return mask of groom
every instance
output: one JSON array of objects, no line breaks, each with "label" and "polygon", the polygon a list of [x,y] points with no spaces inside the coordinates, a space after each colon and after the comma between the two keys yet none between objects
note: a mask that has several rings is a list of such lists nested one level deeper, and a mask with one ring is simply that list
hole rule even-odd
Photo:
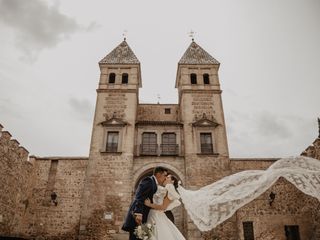
[{"label": "groom", "polygon": [[149,214],[150,208],[144,205],[144,201],[148,198],[152,201],[154,195],[157,190],[157,184],[162,185],[168,173],[166,169],[160,166],[159,166],[154,169],[152,176],[142,179],[139,184],[136,191],[135,196],[131,204],[124,223],[122,227],[122,230],[129,232],[129,240],[135,240],[137,239],[134,233],[135,228],[139,225],[146,222]]}]

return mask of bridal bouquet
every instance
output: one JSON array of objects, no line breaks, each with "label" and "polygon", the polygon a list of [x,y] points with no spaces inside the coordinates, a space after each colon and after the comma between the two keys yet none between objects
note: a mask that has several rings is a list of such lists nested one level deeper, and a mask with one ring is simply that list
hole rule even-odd
[{"label": "bridal bouquet", "polygon": [[147,240],[151,239],[152,235],[154,231],[154,224],[146,223],[141,225],[140,225],[135,228],[134,233],[135,235],[138,239]]}]

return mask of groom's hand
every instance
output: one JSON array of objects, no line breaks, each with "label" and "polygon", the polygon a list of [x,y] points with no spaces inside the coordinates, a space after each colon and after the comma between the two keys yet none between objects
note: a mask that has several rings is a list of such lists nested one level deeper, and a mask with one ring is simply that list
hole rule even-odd
[{"label": "groom's hand", "polygon": [[142,214],[135,214],[135,220],[138,225],[141,225],[142,221]]}]

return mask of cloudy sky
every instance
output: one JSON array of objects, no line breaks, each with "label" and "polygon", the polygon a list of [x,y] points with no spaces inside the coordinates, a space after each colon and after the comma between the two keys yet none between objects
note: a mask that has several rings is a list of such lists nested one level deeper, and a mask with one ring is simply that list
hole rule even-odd
[{"label": "cloudy sky", "polygon": [[152,1],[148,0],[105,1],[101,0],[82,1],[76,0],[56,1],[34,0],[0,0],[0,123],[24,146],[34,155],[43,156],[61,155],[66,156],[88,156],[96,93],[99,76],[98,61],[122,41],[122,32],[128,30],[127,38],[129,44],[141,62],[143,87],[140,93],[140,103],[156,103],[158,93],[162,103],[177,103],[177,91],[174,87],[177,63],[190,43],[188,33],[192,28],[196,33],[195,40],[200,45],[221,63],[220,76],[231,157],[279,157],[300,154],[317,136],[317,119],[320,115],[320,1],[316,0],[239,0],[229,1],[203,0],[199,1],[179,0]]}]

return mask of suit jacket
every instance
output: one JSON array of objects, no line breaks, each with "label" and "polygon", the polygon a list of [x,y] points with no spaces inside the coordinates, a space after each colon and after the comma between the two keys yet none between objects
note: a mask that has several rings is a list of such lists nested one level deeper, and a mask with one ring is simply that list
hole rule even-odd
[{"label": "suit jacket", "polygon": [[142,223],[146,223],[148,215],[150,210],[150,208],[145,205],[144,206],[144,202],[148,197],[152,203],[153,196],[157,190],[157,185],[155,181],[154,177],[147,177],[143,179],[142,179],[139,184],[136,191],[135,196],[131,204],[123,225],[122,230],[130,232],[134,231],[137,225],[135,221],[134,216],[135,213],[139,213],[143,215]]},{"label": "suit jacket", "polygon": [[174,216],[171,210],[167,210],[169,211],[165,211],[165,215],[170,219],[173,224],[174,222]]}]

